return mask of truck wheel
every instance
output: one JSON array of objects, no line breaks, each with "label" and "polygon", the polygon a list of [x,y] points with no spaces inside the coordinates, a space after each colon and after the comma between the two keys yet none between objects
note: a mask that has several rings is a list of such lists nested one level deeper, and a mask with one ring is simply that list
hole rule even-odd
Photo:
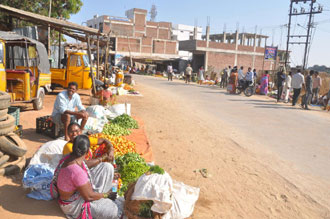
[{"label": "truck wheel", "polygon": [[33,101],[33,106],[34,110],[41,110],[43,108],[43,104],[45,93],[44,89],[42,87],[39,91],[38,98],[34,100]]},{"label": "truck wheel", "polygon": [[5,92],[0,91],[0,110],[5,109],[7,109],[10,105],[10,95]]}]

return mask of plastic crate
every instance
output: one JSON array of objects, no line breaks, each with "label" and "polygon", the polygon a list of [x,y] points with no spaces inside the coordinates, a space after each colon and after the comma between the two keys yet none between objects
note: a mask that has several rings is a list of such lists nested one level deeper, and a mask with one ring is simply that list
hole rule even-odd
[{"label": "plastic crate", "polygon": [[9,107],[8,110],[8,114],[14,117],[15,119],[15,126],[18,126],[19,125],[20,115],[20,108],[18,107]]},{"label": "plastic crate", "polygon": [[51,116],[44,116],[36,119],[36,132],[42,134],[43,134],[52,138],[55,139],[63,135],[63,131],[58,128],[56,124],[52,122]]}]

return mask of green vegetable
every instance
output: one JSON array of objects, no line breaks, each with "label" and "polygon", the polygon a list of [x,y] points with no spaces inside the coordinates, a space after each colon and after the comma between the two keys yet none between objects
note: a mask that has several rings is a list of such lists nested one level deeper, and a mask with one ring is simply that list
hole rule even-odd
[{"label": "green vegetable", "polygon": [[151,208],[153,204],[153,201],[149,200],[151,201],[147,201],[146,203],[142,203],[140,206],[139,212],[138,216],[148,218],[153,218],[153,214],[152,213]]},{"label": "green vegetable", "polygon": [[149,170],[149,173],[150,171],[153,175],[155,173],[163,175],[165,172],[162,168],[157,165],[153,166],[151,166]]},{"label": "green vegetable", "polygon": [[130,116],[126,114],[124,114],[122,115],[117,117],[111,121],[113,124],[117,124],[124,128],[131,129],[138,129],[139,127],[137,121]]},{"label": "green vegetable", "polygon": [[149,170],[149,166],[145,163],[139,162],[134,161],[136,162],[131,162],[129,163],[119,170],[120,175],[121,173],[121,178],[123,182],[123,184],[126,184],[137,181],[138,178],[142,175]]},{"label": "green vegetable", "polygon": [[107,124],[105,124],[102,132],[103,133],[107,135],[120,136],[128,135],[131,134],[131,131],[125,128],[124,128],[117,124],[109,123]]},{"label": "green vegetable", "polygon": [[133,162],[137,162],[146,163],[144,158],[143,158],[137,153],[129,153],[125,154],[126,155],[116,157],[116,161],[117,167],[118,165],[120,169],[121,168],[128,164],[128,163]]}]

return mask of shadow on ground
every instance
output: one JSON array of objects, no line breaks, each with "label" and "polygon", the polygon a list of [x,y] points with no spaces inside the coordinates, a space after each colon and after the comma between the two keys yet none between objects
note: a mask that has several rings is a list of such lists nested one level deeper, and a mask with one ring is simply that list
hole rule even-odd
[{"label": "shadow on ground", "polygon": [[55,216],[62,217],[64,216],[59,207],[56,201],[41,201],[28,198],[26,195],[28,192],[27,190],[23,189],[21,185],[5,185],[0,187],[0,195],[1,197],[0,202],[0,206],[4,209],[10,212],[15,213],[26,215],[36,215]]},{"label": "shadow on ground", "polygon": [[41,144],[43,144],[52,140],[55,140],[51,138],[42,134],[36,133],[36,129],[32,128],[27,128],[29,129],[23,129],[23,134],[22,138],[23,140],[27,140],[40,143]]}]

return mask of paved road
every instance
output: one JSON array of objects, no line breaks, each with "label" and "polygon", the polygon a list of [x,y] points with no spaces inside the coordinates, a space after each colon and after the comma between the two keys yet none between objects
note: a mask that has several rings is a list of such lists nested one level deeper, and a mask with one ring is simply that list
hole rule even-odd
[{"label": "paved road", "polygon": [[[329,132],[330,124],[330,114],[317,110],[307,111],[284,104],[276,104],[274,99],[262,96],[254,96],[249,98],[244,96],[230,95],[224,91],[214,87],[206,86],[199,86],[195,84],[186,85],[180,81],[169,82],[163,79],[153,77],[139,76],[133,76],[137,83],[156,88],[168,94],[180,97],[183,101],[190,104],[192,110],[197,110],[201,113],[212,117],[212,123],[218,122],[223,124],[227,124],[230,137],[241,146],[264,155],[264,161],[270,166],[290,180],[297,182],[310,180],[310,185],[316,182],[330,182],[330,136]],[[292,171],[301,174],[299,177],[293,177]],[[322,184],[322,187],[330,189],[329,184]],[[314,191],[313,186],[304,187]],[[281,164],[275,162],[285,163],[285,167]],[[271,158],[275,160],[267,160]],[[328,204],[330,200],[326,200]]]}]

